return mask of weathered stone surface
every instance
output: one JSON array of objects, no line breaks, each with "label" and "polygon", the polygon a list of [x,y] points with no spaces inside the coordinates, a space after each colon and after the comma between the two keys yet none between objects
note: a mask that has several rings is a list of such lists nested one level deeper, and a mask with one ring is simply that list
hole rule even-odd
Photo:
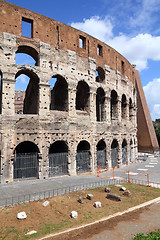
[{"label": "weathered stone surface", "polygon": [[72,211],[70,215],[72,218],[77,218],[78,217],[78,213],[76,211]]},{"label": "weathered stone surface", "polygon": [[108,199],[114,200],[117,201],[121,201],[121,196],[113,194],[108,193],[106,197]]},{"label": "weathered stone surface", "polygon": [[127,196],[128,197],[132,196],[131,195],[131,192],[129,190],[125,190],[123,193],[123,195]]},{"label": "weathered stone surface", "polygon": [[38,232],[34,230],[33,230],[29,232],[24,235],[32,235]]},{"label": "weathered stone surface", "polygon": [[101,208],[101,202],[95,202],[94,205],[95,208]]},{"label": "weathered stone surface", "polygon": [[91,194],[87,194],[87,199],[92,200],[93,199],[93,195]]},{"label": "weathered stone surface", "polygon": [[51,204],[50,203],[49,201],[45,201],[45,203],[44,201],[42,205],[45,207]]},{"label": "weathered stone surface", "polygon": [[17,219],[18,219],[22,220],[27,218],[27,216],[25,212],[19,212],[17,215]]},{"label": "weathered stone surface", "polygon": [[111,190],[111,188],[107,187],[105,189],[106,194],[107,192],[108,194]]},{"label": "weathered stone surface", "polygon": [[83,197],[79,197],[78,202],[82,204],[84,203],[84,201]]},{"label": "weathered stone surface", "polygon": [[125,191],[126,189],[126,188],[122,186],[121,188],[120,186],[120,191]]}]

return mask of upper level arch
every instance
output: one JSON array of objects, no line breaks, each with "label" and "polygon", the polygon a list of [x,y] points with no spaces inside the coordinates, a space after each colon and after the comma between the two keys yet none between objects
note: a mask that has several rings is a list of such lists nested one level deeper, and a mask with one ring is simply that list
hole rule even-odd
[{"label": "upper level arch", "polygon": [[127,113],[127,102],[126,95],[124,94],[122,95],[121,104],[121,109],[122,119],[126,119],[127,115],[126,117]]},{"label": "upper level arch", "polygon": [[[39,112],[39,77],[32,71],[25,68],[23,69],[22,69],[16,73],[15,78],[16,79],[21,76],[23,75],[28,77],[28,84],[25,90],[24,98],[22,106],[23,110],[23,114],[38,114]],[[15,108],[16,106],[16,101],[15,103]]]},{"label": "upper level arch", "polygon": [[104,82],[105,78],[105,72],[103,68],[101,67],[97,67],[96,72],[96,82],[100,82],[100,83]]},{"label": "upper level arch", "polygon": [[97,121],[99,121],[100,122],[105,120],[105,93],[103,89],[103,87],[102,89],[101,87],[97,89],[96,96],[96,113]]},{"label": "upper level arch", "polygon": [[[50,82],[50,110],[67,111],[68,111],[68,84],[64,77],[61,77],[63,76],[56,74],[58,75],[55,75],[51,78],[49,84]],[[53,83],[51,83],[51,80],[53,80]]]},{"label": "upper level arch", "polygon": [[[18,46],[16,53],[17,54],[26,54],[33,58],[35,62],[35,66],[39,66],[39,56],[38,51],[34,48],[30,46],[26,45],[22,45]],[[33,65],[34,64],[30,64],[26,63],[29,65]]]},{"label": "upper level arch", "polygon": [[85,81],[79,81],[77,86],[76,95],[76,110],[87,111],[87,112],[89,111],[90,103],[90,89],[88,85]]},{"label": "upper level arch", "polygon": [[110,111],[111,119],[113,120],[114,119],[118,119],[118,96],[116,91],[114,90],[111,91],[110,100]]}]

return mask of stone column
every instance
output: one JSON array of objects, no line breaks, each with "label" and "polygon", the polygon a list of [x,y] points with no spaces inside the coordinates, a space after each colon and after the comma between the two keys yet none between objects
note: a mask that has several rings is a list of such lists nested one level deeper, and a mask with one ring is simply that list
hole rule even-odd
[{"label": "stone column", "polygon": [[45,116],[49,115],[50,109],[50,86],[48,84],[40,83],[39,86],[39,115],[42,116],[47,117]]},{"label": "stone column", "polygon": [[121,105],[121,100],[118,96],[117,110],[118,116],[118,121],[121,122],[122,117],[121,114],[122,116]]},{"label": "stone column", "polygon": [[69,116],[72,117],[76,117],[76,86],[74,82],[70,82],[68,88],[68,108]]},{"label": "stone column", "polygon": [[91,90],[90,88],[90,120],[95,122],[96,120],[96,90],[92,88]]},{"label": "stone column", "polygon": [[15,100],[15,84],[16,80],[14,79],[14,75],[7,74],[3,74],[2,83],[2,115],[14,115],[15,113],[15,104],[14,106]]}]

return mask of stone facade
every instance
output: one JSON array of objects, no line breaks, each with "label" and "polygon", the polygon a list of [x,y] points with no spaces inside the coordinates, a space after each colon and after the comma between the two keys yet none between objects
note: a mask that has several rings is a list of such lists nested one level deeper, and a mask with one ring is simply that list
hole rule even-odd
[{"label": "stone facade", "polygon": [[[121,55],[112,48],[98,40],[84,33],[62,23],[4,1],[0,1],[0,56],[1,96],[0,107],[1,111],[0,120],[1,153],[0,170],[0,183],[9,182],[17,179],[34,177],[42,179],[65,174],[74,175],[88,172],[94,174],[99,164],[104,168],[119,167],[123,164],[128,164],[137,159],[137,125],[136,114],[137,110],[135,82],[135,71],[131,64]],[[15,107],[15,84],[17,77],[22,74],[28,75],[30,80],[25,93],[23,108],[23,114],[16,114]],[[33,57],[36,65],[20,65],[15,62],[16,53],[26,53]],[[22,22],[28,23],[31,28],[30,36],[22,36]],[[57,81],[51,90],[49,82],[52,77]]]}]

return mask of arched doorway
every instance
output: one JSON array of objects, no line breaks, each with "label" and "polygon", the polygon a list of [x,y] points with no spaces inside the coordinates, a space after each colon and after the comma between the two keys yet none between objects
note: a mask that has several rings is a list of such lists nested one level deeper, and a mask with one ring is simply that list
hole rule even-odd
[{"label": "arched doorway", "polygon": [[127,143],[125,139],[124,138],[122,145],[122,163],[124,166],[127,162]]},{"label": "arched doorway", "polygon": [[111,167],[114,168],[117,166],[118,160],[118,143],[116,139],[115,138],[112,142],[111,147]]},{"label": "arched doorway", "polygon": [[111,93],[110,108],[110,112],[111,118],[112,120],[117,119],[118,119],[118,96],[116,91],[114,90],[112,90]]},{"label": "arched doorway", "polygon": [[88,172],[90,171],[90,144],[86,141],[84,140],[80,142],[77,147],[76,162],[76,170],[77,174]]},{"label": "arched doorway", "polygon": [[127,103],[125,94],[122,95],[121,106],[121,113],[122,119],[126,119],[127,109]]},{"label": "arched doorway", "polygon": [[100,122],[105,120],[105,93],[103,89],[103,87],[102,89],[101,87],[97,89],[96,98],[96,111],[97,121],[101,121]]},{"label": "arched doorway", "polygon": [[130,143],[130,162],[132,162],[132,157],[133,159],[132,153],[133,143],[131,138]]},{"label": "arched doorway", "polygon": [[67,144],[63,141],[56,141],[50,146],[49,151],[49,175],[50,177],[55,176],[65,175],[68,174],[68,148]]},{"label": "arched doorway", "polygon": [[100,140],[97,145],[97,166],[101,164],[101,168],[104,169],[105,169],[107,165],[106,162],[106,145],[104,141],[105,140]]},{"label": "arched doorway", "polygon": [[56,75],[51,78],[49,83],[50,85],[50,110],[67,111],[68,111],[68,85],[65,79],[60,75]]},{"label": "arched doorway", "polygon": [[17,145],[14,152],[14,179],[34,178],[38,178],[39,166],[38,156],[39,150],[37,146],[37,145],[32,142],[28,141],[25,141]]}]

